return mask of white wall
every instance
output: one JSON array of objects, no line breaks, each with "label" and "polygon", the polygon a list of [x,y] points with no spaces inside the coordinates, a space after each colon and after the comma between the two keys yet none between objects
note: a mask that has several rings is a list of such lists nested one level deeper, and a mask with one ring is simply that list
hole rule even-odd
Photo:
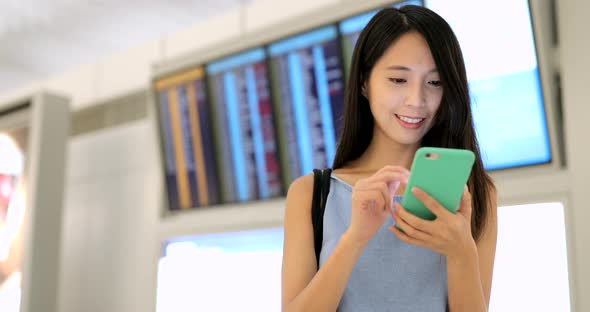
[{"label": "white wall", "polygon": [[[74,137],[70,140],[64,223],[64,235],[60,311],[66,312],[83,311],[153,311],[155,296],[157,255],[160,251],[157,242],[163,232],[170,233],[174,223],[158,224],[161,185],[155,133],[151,120],[145,120],[119,127]],[[231,10],[177,34],[161,38],[126,52],[28,86],[0,96],[0,101],[39,87],[47,87],[73,96],[73,107],[77,109],[110,98],[117,97],[148,86],[151,65],[217,43],[237,37],[246,32],[259,30],[285,18],[299,15],[325,5],[347,1],[327,0],[257,0],[248,6],[243,20],[238,10]],[[573,269],[571,276],[574,288],[573,311],[590,311],[590,298],[581,295],[590,293],[590,270],[585,264],[590,263],[590,252],[587,242],[590,237],[590,228],[586,224],[590,218],[589,205],[584,195],[590,188],[590,164],[584,160],[590,151],[590,124],[585,120],[590,114],[590,106],[585,91],[590,71],[590,40],[586,32],[590,24],[584,12],[590,12],[590,2],[577,0],[558,0],[563,82],[564,111],[566,124],[569,177],[571,181],[570,206],[566,208],[566,218],[572,222],[569,232]],[[200,223],[198,215],[191,215],[190,222]]]},{"label": "white wall", "polygon": [[156,270],[159,249],[155,242],[155,232],[160,196],[158,192],[160,184],[155,155],[157,151],[150,122],[144,120],[105,131],[74,137],[70,142],[63,231],[61,296],[59,311],[67,312],[82,311],[152,311],[155,302]]}]

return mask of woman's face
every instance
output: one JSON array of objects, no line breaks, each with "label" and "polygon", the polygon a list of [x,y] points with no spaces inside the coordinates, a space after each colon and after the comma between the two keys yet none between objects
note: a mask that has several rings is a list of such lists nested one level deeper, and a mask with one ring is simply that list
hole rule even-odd
[{"label": "woman's face", "polygon": [[410,32],[403,35],[390,46],[376,63],[364,88],[364,94],[368,99],[375,122],[374,136],[381,136],[402,145],[419,145],[424,136],[432,126],[443,95],[443,91],[438,72],[430,50],[428,44],[418,32]]}]

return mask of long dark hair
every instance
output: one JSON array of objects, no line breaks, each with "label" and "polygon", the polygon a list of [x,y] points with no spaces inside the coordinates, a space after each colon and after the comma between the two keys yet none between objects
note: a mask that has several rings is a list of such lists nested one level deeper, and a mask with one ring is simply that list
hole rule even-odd
[{"label": "long dark hair", "polygon": [[488,217],[491,200],[490,196],[494,186],[491,179],[484,169],[474,127],[465,66],[461,50],[457,39],[451,28],[445,20],[433,11],[423,7],[409,5],[399,9],[387,8],[380,11],[373,17],[361,33],[355,46],[351,64],[351,70],[345,95],[344,123],[333,165],[334,169],[340,168],[349,162],[358,158],[364,153],[372,140],[374,124],[368,101],[362,93],[362,86],[368,80],[374,66],[384,53],[400,36],[411,31],[415,31],[421,34],[428,44],[437,67],[443,89],[443,96],[433,126],[422,139],[422,146],[468,149],[475,153],[476,158],[468,184],[469,189],[472,194],[472,234],[476,242],[480,237]]}]

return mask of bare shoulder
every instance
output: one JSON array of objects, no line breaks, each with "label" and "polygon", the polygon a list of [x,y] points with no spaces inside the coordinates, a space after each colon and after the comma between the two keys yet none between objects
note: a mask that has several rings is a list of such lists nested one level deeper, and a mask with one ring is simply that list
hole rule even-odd
[{"label": "bare shoulder", "polygon": [[300,211],[311,210],[311,200],[313,191],[314,179],[313,174],[308,174],[298,178],[293,181],[289,187],[287,194],[287,209],[296,209]]},{"label": "bare shoulder", "polygon": [[288,190],[287,197],[293,197],[297,198],[303,196],[309,195],[310,197],[313,190],[314,178],[313,174],[308,174],[303,176],[299,177],[292,182]]}]

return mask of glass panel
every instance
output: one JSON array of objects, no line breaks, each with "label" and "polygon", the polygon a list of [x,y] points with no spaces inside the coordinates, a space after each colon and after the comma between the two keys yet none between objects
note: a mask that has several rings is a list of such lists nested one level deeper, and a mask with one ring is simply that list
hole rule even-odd
[{"label": "glass panel", "polygon": [[515,206],[500,207],[498,211],[498,238],[490,306],[490,311],[570,311],[569,286],[564,211],[562,203],[544,203]]},{"label": "glass panel", "polygon": [[158,271],[157,312],[208,311],[281,311],[280,297],[280,285],[283,241],[283,229],[271,229],[243,232],[204,235],[176,240],[166,244],[164,254],[159,263]]},{"label": "glass panel", "polygon": [[[544,104],[530,11],[528,1],[501,0],[481,2],[466,0],[428,0],[425,5],[446,19],[457,36],[463,53],[471,95],[474,121],[485,167],[490,170],[529,165],[548,163],[552,161],[544,108]],[[500,16],[502,22],[497,21]]]}]

